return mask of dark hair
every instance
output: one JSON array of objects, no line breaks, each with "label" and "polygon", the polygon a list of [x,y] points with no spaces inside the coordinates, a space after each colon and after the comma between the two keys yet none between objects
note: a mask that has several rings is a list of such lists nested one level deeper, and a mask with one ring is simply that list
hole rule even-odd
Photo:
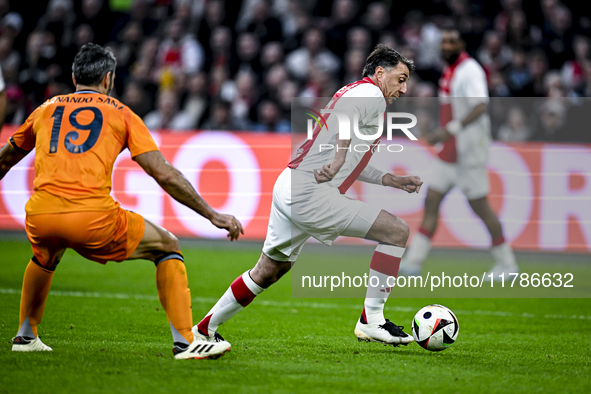
[{"label": "dark hair", "polygon": [[382,44],[378,44],[368,57],[364,68],[362,77],[373,76],[377,67],[380,66],[386,69],[389,68],[396,67],[401,62],[407,66],[410,72],[414,71],[415,67],[414,62],[406,58],[397,51]]},{"label": "dark hair", "polygon": [[455,24],[451,23],[447,23],[441,28],[441,32],[453,32],[457,34],[458,38],[462,41],[464,41],[464,38],[462,33],[458,27]]},{"label": "dark hair", "polygon": [[72,70],[77,84],[92,86],[98,85],[107,73],[111,72],[114,74],[117,62],[112,52],[108,49],[96,44],[88,43],[83,46],[77,54],[72,65]]}]

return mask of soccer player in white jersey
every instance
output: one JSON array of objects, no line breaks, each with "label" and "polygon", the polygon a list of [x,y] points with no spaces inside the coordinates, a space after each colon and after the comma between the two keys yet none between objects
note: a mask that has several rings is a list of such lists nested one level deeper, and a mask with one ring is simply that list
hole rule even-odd
[{"label": "soccer player in white jersey", "polygon": [[[351,139],[339,139],[337,116],[327,115],[327,128],[316,127],[313,138],[302,145],[296,156],[278,178],[273,189],[273,200],[267,234],[262,253],[255,267],[239,276],[193,331],[196,336],[209,341],[223,340],[217,332],[218,327],[248,305],[257,296],[288,272],[300,253],[306,240],[313,237],[329,246],[339,235],[363,238],[379,242],[370,263],[370,281],[379,285],[368,288],[363,310],[355,328],[355,335],[361,340],[397,345],[410,343],[414,340],[398,326],[384,318],[384,305],[390,293],[388,277],[397,275],[409,232],[407,224],[399,218],[374,206],[343,196],[355,179],[400,189],[409,193],[419,192],[422,182],[418,176],[398,176],[378,170],[367,163],[379,141],[362,141],[351,132]],[[365,135],[376,135],[387,103],[405,94],[410,73],[414,68],[414,64],[394,50],[379,44],[367,59],[362,79],[340,89],[329,103],[327,109],[348,111],[350,118],[357,114],[359,132]],[[361,142],[370,148],[361,154],[348,147]],[[319,151],[320,143],[339,145],[342,149]]]},{"label": "soccer player in white jersey", "polygon": [[499,280],[499,274],[506,273],[519,272],[511,246],[505,241],[501,224],[497,216],[488,203],[489,184],[486,167],[490,142],[490,119],[487,113],[489,99],[485,72],[476,60],[470,57],[464,50],[464,43],[458,30],[453,27],[442,31],[441,52],[447,64],[439,84],[441,130],[427,137],[431,144],[441,143],[442,147],[436,159],[424,204],[424,215],[420,229],[414,236],[400,267],[400,275],[420,275],[421,268],[431,249],[431,240],[437,227],[440,204],[448,192],[455,186],[459,187],[473,210],[485,224],[491,236],[492,242],[491,252],[496,263],[489,273],[494,273],[494,279]]}]

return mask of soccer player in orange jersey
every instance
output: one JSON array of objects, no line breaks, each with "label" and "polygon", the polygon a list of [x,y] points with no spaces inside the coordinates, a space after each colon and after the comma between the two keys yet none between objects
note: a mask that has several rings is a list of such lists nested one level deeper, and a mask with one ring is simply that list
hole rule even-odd
[{"label": "soccer player in orange jersey", "polygon": [[217,213],[198,194],[186,178],[163,157],[142,120],[126,106],[109,96],[113,85],[116,60],[111,52],[98,45],[86,44],[76,56],[72,68],[76,93],[53,97],[36,109],[26,121],[0,150],[0,179],[35,147],[35,168],[34,193],[26,205],[26,230],[34,254],[25,271],[21,298],[19,331],[13,341],[12,351],[52,351],[38,337],[37,326],[41,321],[54,272],[65,250],[70,247],[85,258],[101,263],[138,259],[152,260],[156,266],[156,281],[160,301],[167,315],[174,342],[173,353],[176,359],[201,358],[217,358],[230,349],[230,343],[221,340],[215,343],[193,338],[190,292],[185,267],[178,239],[165,229],[132,212],[124,210],[110,195],[113,165],[120,152],[127,147],[133,159],[172,197],[206,218],[216,227],[226,229],[231,241],[238,239],[243,230],[241,223],[234,216]]}]

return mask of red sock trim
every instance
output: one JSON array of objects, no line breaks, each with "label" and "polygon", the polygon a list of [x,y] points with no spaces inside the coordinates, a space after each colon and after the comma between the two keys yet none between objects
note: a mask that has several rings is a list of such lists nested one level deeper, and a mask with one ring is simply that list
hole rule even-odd
[{"label": "red sock trim", "polygon": [[371,259],[370,268],[376,271],[389,276],[397,277],[399,270],[401,258],[396,257],[376,251],[375,251]]},{"label": "red sock trim", "polygon": [[237,301],[241,306],[245,307],[251,303],[256,296],[248,287],[245,283],[241,275],[231,284],[231,288],[234,296]]},{"label": "red sock trim", "polygon": [[367,324],[367,319],[365,309],[365,308],[364,306],[362,313],[362,317],[363,321],[361,321],[365,324]]},{"label": "red sock trim", "polygon": [[198,330],[204,335],[209,335],[208,327],[212,314],[211,314],[207,316],[198,324]]},{"label": "red sock trim", "polygon": [[420,227],[419,232],[420,233],[431,239],[433,237],[434,233],[434,231],[430,231],[425,229],[426,228]]},{"label": "red sock trim", "polygon": [[505,239],[503,235],[496,237],[492,239],[492,245],[494,246],[498,246],[504,243],[505,243]]}]

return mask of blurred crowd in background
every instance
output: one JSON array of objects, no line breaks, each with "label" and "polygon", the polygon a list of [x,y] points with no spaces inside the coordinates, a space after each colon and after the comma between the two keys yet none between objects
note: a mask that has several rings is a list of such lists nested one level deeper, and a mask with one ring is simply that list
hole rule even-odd
[{"label": "blurred crowd in background", "polygon": [[[142,118],[151,130],[233,130],[289,132],[291,99],[295,97],[331,97],[340,86],[359,79],[367,56],[377,43],[384,43],[416,61],[417,71],[410,79],[407,96],[433,97],[437,95],[437,83],[444,65],[440,56],[441,27],[452,22],[461,30],[468,52],[485,67],[491,97],[549,97],[533,113],[513,107],[504,113],[493,133],[496,139],[511,141],[541,140],[591,142],[590,132],[567,130],[569,114],[581,110],[591,93],[591,20],[582,3],[574,0],[417,0],[404,2],[365,0],[91,0],[0,0],[0,64],[6,84],[8,103],[6,124],[20,125],[36,106],[52,96],[72,92],[71,63],[79,48],[87,42],[110,46],[118,61],[113,95],[121,100]],[[537,127],[530,126],[530,116],[538,119]]]}]

